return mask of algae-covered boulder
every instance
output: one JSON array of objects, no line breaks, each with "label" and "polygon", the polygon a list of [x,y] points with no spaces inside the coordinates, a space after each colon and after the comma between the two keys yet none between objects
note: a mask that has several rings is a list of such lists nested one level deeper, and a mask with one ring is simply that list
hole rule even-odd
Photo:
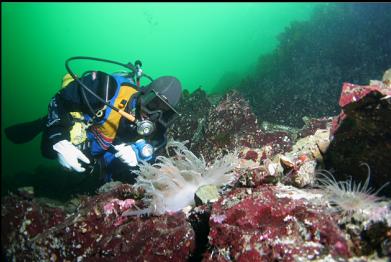
[{"label": "algae-covered boulder", "polygon": [[213,205],[209,221],[210,226],[209,241],[211,248],[204,256],[204,261],[305,261],[324,258],[330,256],[336,259],[348,259],[351,255],[347,240],[332,216],[326,212],[322,206],[312,204],[320,195],[306,192],[286,186],[263,185],[249,191],[243,188],[236,189],[229,193],[225,198],[221,199]]},{"label": "algae-covered boulder", "polygon": [[81,198],[77,207],[73,212],[67,213],[63,206],[54,207],[33,199],[27,199],[12,195],[7,196],[2,199],[1,220],[1,244],[8,261],[138,261],[184,261],[190,256],[195,247],[195,234],[184,213],[165,214],[159,217],[153,216],[148,218],[138,217],[121,217],[122,212],[139,204],[137,200],[139,192],[136,192],[129,184],[123,184],[97,195],[89,197],[85,196]]},{"label": "algae-covered boulder", "polygon": [[[333,126],[331,130],[332,139],[325,156],[325,164],[328,169],[333,168],[335,171],[335,176],[340,180],[346,180],[348,175],[352,177],[354,181],[365,181],[369,171],[371,178],[371,187],[378,189],[391,179],[391,87],[387,85],[357,85],[349,83],[344,83],[339,103],[342,111],[333,121]],[[391,197],[391,187],[389,186],[384,188],[382,192]],[[362,164],[364,163],[368,164],[370,171]]]}]

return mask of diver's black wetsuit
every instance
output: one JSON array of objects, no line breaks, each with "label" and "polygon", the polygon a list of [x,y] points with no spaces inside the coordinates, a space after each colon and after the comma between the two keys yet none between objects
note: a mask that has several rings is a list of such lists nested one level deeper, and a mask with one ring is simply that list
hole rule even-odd
[{"label": "diver's black wetsuit", "polygon": [[[48,114],[41,145],[41,150],[43,155],[48,158],[53,159],[57,158],[57,153],[53,149],[53,145],[62,140],[70,140],[70,131],[74,123],[73,119],[69,112],[80,112],[92,116],[92,113],[83,95],[81,86],[77,81],[73,81],[65,87],[61,89],[52,99],[49,105]],[[115,139],[113,141],[113,145],[117,145],[123,143],[129,143],[134,142],[141,138],[143,138],[155,148],[155,156],[165,146],[167,141],[166,137],[167,129],[159,123],[155,123],[156,129],[153,134],[147,137],[142,137],[137,133],[135,124],[122,117],[120,121]],[[114,95],[118,87],[114,77],[99,71],[94,74],[89,74],[81,78],[81,81],[92,91],[105,100],[110,100]],[[118,159],[114,158],[108,166],[104,166],[103,169],[111,174],[113,179],[119,179],[120,173],[129,173],[129,167]],[[104,104],[86,90],[85,95],[94,112],[102,108]],[[125,111],[129,112],[133,109],[137,118],[139,117],[139,109],[137,105],[139,91],[137,92],[128,103]],[[79,148],[91,159],[88,141]],[[116,151],[110,146],[108,150],[115,155]],[[103,157],[95,157],[101,165]],[[126,84],[128,85],[137,89],[136,85],[130,84]]]}]

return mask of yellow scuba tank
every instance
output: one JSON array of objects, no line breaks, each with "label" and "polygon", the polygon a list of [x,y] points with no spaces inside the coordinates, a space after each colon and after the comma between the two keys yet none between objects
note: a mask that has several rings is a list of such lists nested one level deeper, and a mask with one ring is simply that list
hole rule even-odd
[{"label": "yellow scuba tank", "polygon": [[[74,124],[70,131],[70,139],[72,144],[77,145],[75,146],[82,144],[87,138],[86,128],[88,127],[84,120],[84,116],[79,112],[70,112],[71,115],[75,123]],[[62,84],[62,88],[65,88],[68,84],[74,80],[71,75],[68,72],[63,78]]]}]

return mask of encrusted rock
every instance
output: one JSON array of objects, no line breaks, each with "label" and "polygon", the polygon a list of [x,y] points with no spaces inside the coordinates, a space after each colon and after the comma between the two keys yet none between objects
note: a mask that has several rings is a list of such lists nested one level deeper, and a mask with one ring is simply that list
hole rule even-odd
[{"label": "encrusted rock", "polygon": [[23,197],[27,199],[32,199],[34,196],[34,187],[30,186],[26,186],[28,187],[22,187],[17,189],[18,194]]},{"label": "encrusted rock", "polygon": [[322,206],[315,206],[311,202],[320,196],[289,187],[281,186],[264,185],[252,190],[252,194],[247,194],[246,189],[236,189],[214,204],[209,221],[211,228],[209,235],[211,249],[204,256],[204,261],[225,261],[229,260],[240,261],[306,261],[310,259],[321,259],[328,255],[335,259],[348,259],[351,255],[349,249],[348,242],[343,233],[338,227],[335,220],[328,214]]},{"label": "encrusted rock", "polygon": [[106,193],[111,191],[123,183],[119,181],[114,181],[106,183],[100,187],[97,191],[98,194]]},{"label": "encrusted rock", "polygon": [[299,167],[298,172],[295,172],[292,176],[291,181],[292,179],[292,184],[297,187],[302,188],[309,185],[313,185],[315,181],[315,177],[316,161],[310,160],[312,161],[306,161]]},{"label": "encrusted rock", "polygon": [[[183,99],[179,110],[182,115],[171,129],[170,136],[176,140],[183,141],[188,140],[190,144],[189,148],[197,155],[203,155],[207,161],[209,161],[229,151],[243,147],[254,148],[269,147],[271,154],[286,152],[291,148],[293,139],[291,133],[292,129],[280,127],[279,129],[267,130],[262,130],[255,115],[250,107],[248,102],[236,91],[230,91],[214,106],[208,105],[206,94],[201,90],[197,90],[194,94],[187,96]],[[248,151],[247,159],[258,159],[258,156],[252,151]]]},{"label": "encrusted rock", "polygon": [[212,105],[208,100],[206,92],[200,88],[199,88],[190,94],[185,91],[178,105],[178,112],[180,112],[180,117],[175,121],[173,125],[170,129],[168,135],[178,141],[189,141],[189,148],[193,150],[193,145],[201,142],[204,135],[205,130],[206,122],[205,120]]},{"label": "encrusted rock", "polygon": [[280,155],[280,162],[285,171],[293,169],[295,166],[294,160],[293,162],[290,158],[289,158],[283,155]]},{"label": "encrusted rock", "polygon": [[[391,87],[384,85],[363,86],[348,83],[344,83],[339,103],[342,109],[340,115],[333,120],[333,125],[331,131],[332,139],[325,156],[325,161],[326,169],[334,168],[334,175],[337,180],[344,180],[348,179],[347,175],[351,176],[355,182],[365,181],[369,171],[371,176],[370,187],[378,189],[389,180],[391,165]],[[391,196],[391,187],[388,186],[381,191],[384,195]],[[370,171],[361,164],[365,163],[369,165]]]},{"label": "encrusted rock", "polygon": [[83,197],[75,213],[65,213],[63,209],[48,206],[44,204],[39,204],[34,200],[27,200],[14,196],[8,196],[2,199],[1,239],[3,250],[9,261],[49,261],[54,258],[60,261],[95,261],[116,259],[122,261],[128,261],[130,257],[135,261],[179,261],[186,260],[195,248],[195,234],[184,213],[180,212],[145,218],[139,217],[125,217],[120,215],[125,209],[134,208],[136,203],[141,206],[135,199],[129,199],[124,197],[132,197],[132,192],[136,192],[127,184],[122,184],[105,193],[90,197]]},{"label": "encrusted rock", "polygon": [[389,85],[391,84],[391,68],[387,70],[386,70],[384,74],[383,75],[382,80],[384,84]]},{"label": "encrusted rock", "polygon": [[303,120],[305,124],[298,132],[298,138],[301,138],[313,135],[320,129],[329,129],[331,125],[333,117],[329,117],[315,118],[310,118],[304,117]]},{"label": "encrusted rock", "polygon": [[262,144],[262,139],[263,133],[258,125],[257,120],[250,107],[247,101],[242,98],[237,92],[233,91],[226,94],[216,107],[211,109],[207,117],[207,120],[205,128],[204,138],[199,144],[194,146],[193,149],[203,155],[208,161],[228,151],[232,151],[243,146],[250,147],[256,147]]},{"label": "encrusted rock", "polygon": [[201,205],[214,202],[220,197],[217,187],[214,185],[205,185],[200,187],[199,187],[196,192],[194,198],[196,206],[197,205]]}]

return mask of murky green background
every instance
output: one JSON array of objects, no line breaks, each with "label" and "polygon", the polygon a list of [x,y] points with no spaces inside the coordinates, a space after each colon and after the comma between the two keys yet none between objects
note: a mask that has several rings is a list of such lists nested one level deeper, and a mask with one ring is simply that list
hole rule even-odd
[{"label": "murky green background", "polygon": [[[2,179],[24,170],[31,170],[42,164],[57,165],[56,161],[45,160],[40,155],[40,135],[29,144],[14,145],[4,138],[4,128],[12,124],[33,120],[46,114],[48,102],[59,88],[63,76],[66,72],[64,62],[67,58],[78,55],[99,57],[124,62],[142,60],[144,72],[154,77],[165,75],[176,75],[182,82],[184,88],[193,91],[200,86],[209,93],[220,91],[230,86],[230,81],[236,81],[252,70],[259,56],[273,50],[277,43],[277,35],[294,20],[308,20],[315,5],[311,3],[2,3],[2,76],[1,80],[2,90],[1,112],[2,122]],[[94,69],[114,70],[119,68],[87,61],[73,63],[75,70]]]}]

